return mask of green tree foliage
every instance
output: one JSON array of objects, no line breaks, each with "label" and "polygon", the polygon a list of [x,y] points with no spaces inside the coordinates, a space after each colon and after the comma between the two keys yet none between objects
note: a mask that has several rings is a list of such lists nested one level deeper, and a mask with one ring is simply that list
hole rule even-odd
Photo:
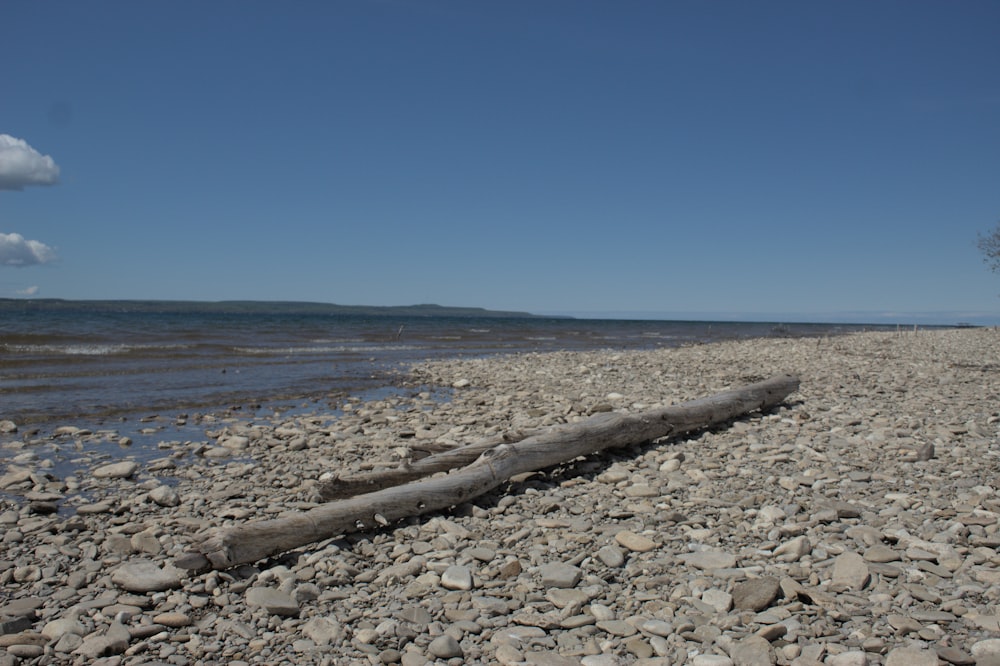
[{"label": "green tree foliage", "polygon": [[987,234],[979,234],[977,242],[977,246],[983,254],[984,260],[994,272],[1000,272],[1000,222],[992,231]]}]

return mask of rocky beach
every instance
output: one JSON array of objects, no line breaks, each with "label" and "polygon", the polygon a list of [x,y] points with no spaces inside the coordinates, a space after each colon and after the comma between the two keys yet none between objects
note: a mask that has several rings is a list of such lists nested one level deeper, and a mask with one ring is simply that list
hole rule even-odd
[{"label": "rocky beach", "polygon": [[[990,328],[860,333],[816,338],[761,338],[651,350],[526,353],[416,364],[405,379],[413,389],[375,401],[347,400],[334,411],[250,418],[238,411],[149,422],[157,453],[132,451],[123,432],[68,423],[51,431],[28,432],[13,421],[0,421],[0,666],[36,664],[504,664],[612,666],[618,664],[853,666],[1000,665],[1000,333]],[[306,510],[320,503],[318,488],[332,474],[392,467],[420,453],[492,436],[575,422],[604,411],[638,412],[707,396],[783,373],[799,376],[802,385],[781,407],[687,436],[643,443],[516,477],[496,491],[450,510],[333,538],[263,561],[223,571],[189,572],[174,565],[210,529]],[[108,442],[123,444],[113,460],[89,455],[89,451]]]}]

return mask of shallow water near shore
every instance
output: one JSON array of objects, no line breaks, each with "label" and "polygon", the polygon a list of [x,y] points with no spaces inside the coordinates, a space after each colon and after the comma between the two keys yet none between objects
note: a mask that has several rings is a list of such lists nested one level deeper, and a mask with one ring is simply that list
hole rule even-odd
[{"label": "shallow water near shore", "polygon": [[62,420],[112,420],[165,412],[218,410],[279,400],[334,396],[395,386],[410,363],[435,358],[480,356],[527,351],[659,348],[729,339],[780,336],[830,335],[875,327],[846,325],[462,317],[375,317],[303,314],[184,312],[116,312],[79,309],[53,311],[5,311],[0,322],[0,418],[23,424],[52,424]]}]

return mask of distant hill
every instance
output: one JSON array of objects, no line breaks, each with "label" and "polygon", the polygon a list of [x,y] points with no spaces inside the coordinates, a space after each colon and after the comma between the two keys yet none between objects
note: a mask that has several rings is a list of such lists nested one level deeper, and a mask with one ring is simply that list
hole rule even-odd
[{"label": "distant hill", "polygon": [[541,316],[525,312],[488,310],[474,307],[452,307],[433,304],[423,304],[403,306],[377,306],[343,305],[314,302],[276,301],[216,301],[132,300],[0,299],[0,311],[61,311],[78,310],[114,312],[155,312],[160,313],[175,312],[285,314],[335,314],[365,316],[454,317],[511,318],[540,318]]}]

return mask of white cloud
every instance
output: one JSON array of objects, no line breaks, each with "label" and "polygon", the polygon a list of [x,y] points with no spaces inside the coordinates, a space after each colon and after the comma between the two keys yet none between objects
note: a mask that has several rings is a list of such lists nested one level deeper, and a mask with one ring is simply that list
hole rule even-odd
[{"label": "white cloud", "polygon": [[29,240],[17,233],[5,234],[0,231],[0,265],[19,267],[48,263],[55,260],[56,256],[53,249],[37,240]]},{"label": "white cloud", "polygon": [[25,141],[6,134],[0,134],[0,190],[22,190],[25,186],[36,185],[52,185],[58,182],[59,168],[51,157],[41,154],[33,148]]},{"label": "white cloud", "polygon": [[41,288],[37,286],[30,286],[16,292],[17,296],[34,296],[38,294]]}]

